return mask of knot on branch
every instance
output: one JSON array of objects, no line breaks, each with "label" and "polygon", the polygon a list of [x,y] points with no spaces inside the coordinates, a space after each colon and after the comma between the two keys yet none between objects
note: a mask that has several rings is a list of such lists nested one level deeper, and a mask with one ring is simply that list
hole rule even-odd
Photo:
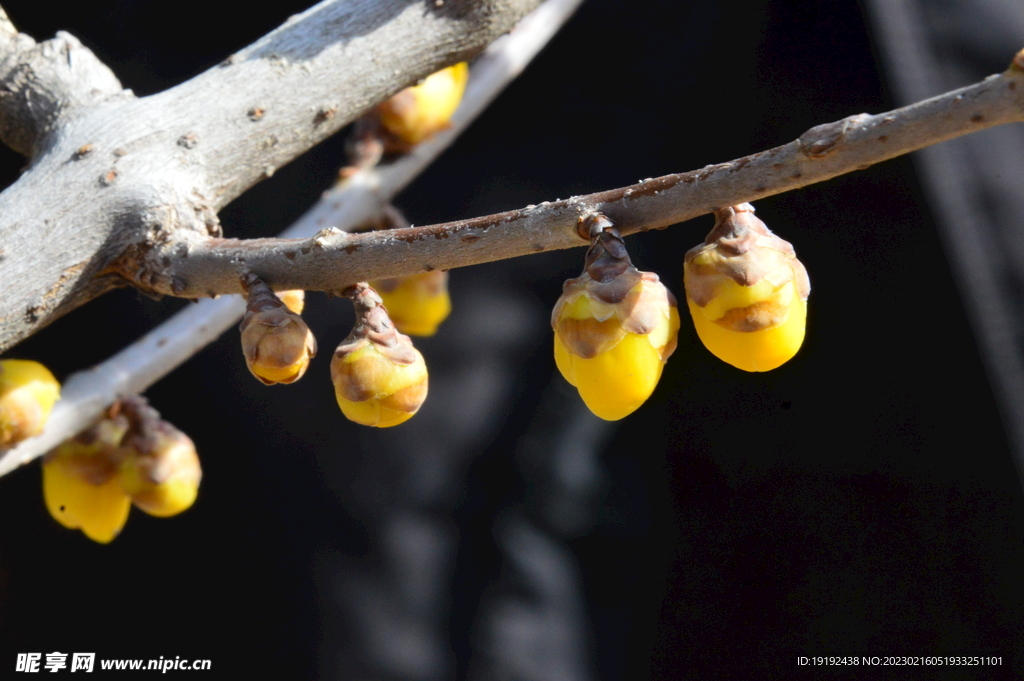
[{"label": "knot on branch", "polygon": [[801,152],[811,158],[823,158],[840,146],[850,129],[856,127],[871,117],[867,114],[857,114],[838,121],[816,126],[805,132],[798,140]]},{"label": "knot on branch", "polygon": [[0,140],[16,151],[30,157],[36,156],[45,145],[44,140],[59,118],[72,110],[96,104],[110,97],[124,92],[120,83],[112,71],[75,37],[65,32],[58,32],[53,39],[38,43],[29,36],[17,32],[4,13],[0,20],[0,51],[4,55],[0,64]]},{"label": "knot on branch", "polygon": [[188,286],[188,280],[177,273],[174,264],[188,257],[195,246],[215,240],[221,233],[217,216],[206,203],[192,199],[183,201],[178,205],[167,204],[157,206],[137,205],[128,207],[120,219],[127,224],[119,231],[125,234],[134,234],[137,238],[126,246],[119,256],[106,268],[105,273],[116,274],[145,294],[158,299],[165,294],[182,295]]}]

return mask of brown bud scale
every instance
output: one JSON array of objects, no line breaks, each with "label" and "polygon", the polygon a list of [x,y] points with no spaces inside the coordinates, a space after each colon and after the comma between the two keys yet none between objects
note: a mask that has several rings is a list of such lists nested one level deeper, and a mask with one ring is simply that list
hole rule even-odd
[{"label": "brown bud scale", "polygon": [[[264,282],[250,273],[243,280],[249,295],[246,313],[239,327],[243,352],[250,370],[256,378],[265,384],[291,383],[301,378],[317,351],[316,341],[308,327],[299,315],[291,311]],[[295,371],[283,376],[277,374],[292,367]]]},{"label": "brown bud scale", "polygon": [[[687,295],[698,307],[706,307],[716,294],[716,276],[727,276],[740,285],[750,287],[765,279],[777,288],[792,280],[800,297],[806,301],[810,291],[810,284],[805,268],[795,256],[795,251],[790,243],[774,235],[760,219],[756,217],[749,203],[733,207],[729,207],[715,211],[716,223],[703,243],[689,250],[684,258],[689,274],[687,278]],[[694,262],[700,255],[704,261],[711,260],[711,264]],[[754,317],[762,315],[762,311],[750,314]]]}]

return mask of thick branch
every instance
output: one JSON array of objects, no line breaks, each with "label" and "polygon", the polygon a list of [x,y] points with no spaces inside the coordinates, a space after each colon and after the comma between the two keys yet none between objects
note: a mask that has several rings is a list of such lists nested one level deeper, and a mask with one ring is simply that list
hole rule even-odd
[{"label": "thick branch", "polygon": [[[193,240],[220,233],[216,212],[237,195],[355,118],[367,108],[438,68],[474,55],[511,27],[540,0],[448,0],[440,5],[426,0],[325,0],[220,65],[175,88],[147,98],[107,98],[98,102],[67,96],[64,107],[37,132],[31,147],[39,152],[31,168],[0,197],[0,350],[122,281],[109,266],[128,249],[142,254],[163,243]],[[11,63],[7,73],[20,73],[30,41],[6,31]],[[133,282],[145,289],[149,272],[132,272]],[[27,79],[25,101],[35,101],[34,79]],[[14,126],[11,139],[26,135]]]},{"label": "thick branch", "polygon": [[578,218],[596,210],[608,215],[624,234],[661,228],[731,205],[752,201],[835,177],[943,141],[1000,124],[1024,121],[1024,50],[1006,72],[981,82],[901,109],[873,116],[862,114],[812,128],[795,141],[770,150],[695,171],[656,178],[631,186],[463,221],[399,230],[354,234],[328,230],[310,239],[209,239],[199,243],[169,245],[158,253],[167,266],[151,284],[160,293],[193,297],[240,292],[239,276],[250,270],[278,289],[338,291],[355,282],[423,271],[454,268],[550,250],[587,245],[575,230]]},{"label": "thick branch", "polygon": [[40,143],[45,141],[59,120],[66,112],[91,106],[118,95],[130,100],[131,92],[124,92],[116,76],[73,36],[59,31],[55,38],[38,44],[30,37],[17,31],[2,8],[0,8],[0,142],[31,158],[38,155]]},{"label": "thick branch", "polygon": [[[360,170],[350,182],[326,192],[319,202],[284,232],[289,236],[310,236],[326,221],[348,230],[376,216],[382,207],[436,158],[530,62],[578,7],[582,0],[548,0],[523,20],[513,33],[494,42],[473,66],[465,96],[448,130],[419,145],[392,165]],[[226,296],[187,307],[103,363],[71,375],[62,387],[62,398],[56,405],[44,433],[0,454],[0,476],[39,456],[91,425],[120,394],[139,394],[238,322],[246,308],[242,297]]]},{"label": "thick branch", "polygon": [[201,102],[202,116],[191,123],[209,177],[211,205],[216,211],[271,172],[345,126],[370,107],[417,80],[445,66],[474,57],[538,4],[541,0],[448,0],[442,3],[424,0],[327,0],[288,20],[285,24],[256,43],[231,56],[220,65],[179,86],[151,98],[153,108],[173,111],[173,117],[197,118],[191,109]]}]

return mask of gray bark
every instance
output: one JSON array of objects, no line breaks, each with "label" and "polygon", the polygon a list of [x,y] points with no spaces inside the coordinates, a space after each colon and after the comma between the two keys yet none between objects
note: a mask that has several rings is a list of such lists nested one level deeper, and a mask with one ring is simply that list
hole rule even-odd
[{"label": "gray bark", "polygon": [[136,98],[86,49],[66,33],[38,45],[29,37],[16,33],[3,15],[0,32],[0,140],[31,157],[28,169],[0,198],[0,351],[79,305],[128,279],[145,290],[152,274],[145,254],[161,243],[189,244],[220,234],[217,211],[264,177],[353,120],[369,107],[439,68],[474,56],[538,4],[539,0],[450,0],[440,5],[414,0],[325,0],[210,70],[178,86],[150,97]]},{"label": "gray bark", "polygon": [[967,87],[890,112],[873,115],[861,114],[813,128],[786,145],[699,170],[650,179],[636,185],[530,206],[514,211],[438,225],[356,234],[327,230],[311,239],[206,239],[189,243],[168,243],[153,249],[137,267],[150,276],[137,284],[159,293],[190,297],[241,292],[240,277],[251,270],[277,289],[339,291],[356,282],[437,269],[447,269],[588,244],[577,232],[578,219],[596,210],[610,217],[622,234],[666,227],[728,206],[759,199],[823,181],[939,142],[1004,123],[1024,121],[1024,51],[1006,72]]},{"label": "gray bark", "polygon": [[[473,64],[465,94],[447,129],[389,163],[362,169],[347,181],[323,193],[318,202],[281,234],[287,237],[311,236],[328,224],[347,231],[378,217],[384,205],[408,185],[482,113],[491,101],[526,67],[579,6],[581,0],[548,0],[517,24],[515,31],[492,43]],[[71,374],[62,385],[61,398],[51,414],[43,434],[0,453],[0,476],[43,454],[93,423],[120,394],[142,394],[153,384],[241,320],[245,305],[241,296],[224,296],[189,306],[104,362]]]}]

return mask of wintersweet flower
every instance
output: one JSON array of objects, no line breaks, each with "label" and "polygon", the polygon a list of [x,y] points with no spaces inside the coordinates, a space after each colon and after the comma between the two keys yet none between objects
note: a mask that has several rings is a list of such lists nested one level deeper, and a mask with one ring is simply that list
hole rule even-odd
[{"label": "wintersweet flower", "polygon": [[167,517],[175,515],[191,507],[196,499],[202,475],[199,459],[193,441],[185,434],[167,422],[159,420],[149,424],[140,432],[129,432],[122,444],[124,455],[119,467],[118,480],[124,492],[128,494],[136,507],[149,514],[158,517]]},{"label": "wintersweet flower", "polygon": [[291,383],[302,377],[316,353],[316,343],[311,331],[299,315],[288,308],[266,284],[250,274],[245,283],[249,297],[246,313],[240,325],[242,349],[250,372],[264,384]]},{"label": "wintersweet flower", "polygon": [[132,504],[151,515],[165,517],[184,511],[194,503],[202,474],[194,445],[186,435],[167,422],[139,396],[120,399],[99,422],[74,438],[67,440],[43,458],[43,495],[47,509],[58,522],[69,529],[79,529],[91,539],[100,543],[109,543],[120,533],[126,522]]},{"label": "wintersweet flower", "polygon": [[561,373],[578,391],[582,399],[594,414],[606,420],[618,420],[633,412],[650,397],[659,380],[665,363],[676,347],[679,317],[675,299],[654,273],[639,271],[630,263],[621,239],[613,230],[606,228],[595,239],[587,257],[587,267],[582,276],[567,281],[552,313],[555,361]]},{"label": "wintersweet flower", "polygon": [[403,90],[382,104],[378,110],[382,126],[390,133],[409,145],[414,145],[449,127],[451,118],[461,101],[468,79],[468,63],[462,62],[432,74],[416,85]]},{"label": "wintersweet flower", "polygon": [[811,287],[805,268],[796,257],[792,245],[775,235],[754,214],[750,203],[716,211],[716,224],[703,243],[687,252],[684,262],[684,279],[687,303],[699,337],[708,350],[727,363],[747,371],[767,371],[778,367],[793,357],[801,346],[805,334],[806,304]]},{"label": "wintersweet flower", "polygon": [[398,333],[391,322],[379,296],[367,284],[360,284],[350,294],[356,307],[357,323],[350,335],[336,348],[331,365],[331,376],[339,406],[347,418],[363,425],[378,427],[390,427],[404,422],[416,413],[426,398],[428,387],[427,369],[422,356],[413,346],[408,336]]},{"label": "wintersweet flower", "polygon": [[304,309],[305,291],[298,289],[292,290],[280,291],[276,293],[278,297],[293,314],[301,315]]},{"label": "wintersweet flower", "polygon": [[7,359],[0,361],[0,447],[11,446],[23,440],[41,433],[60,394],[60,385],[49,370],[40,363],[28,360]]},{"label": "wintersweet flower", "polygon": [[451,303],[447,285],[448,273],[440,270],[371,282],[371,286],[378,292],[396,328],[402,333],[417,336],[431,336],[435,334],[439,326],[448,316],[451,310]]},{"label": "wintersweet flower", "polygon": [[109,543],[120,533],[126,522],[130,508],[130,497],[122,488],[117,477],[119,453],[118,444],[127,428],[127,421],[123,419],[105,419],[76,437],[66,441],[45,456],[42,463],[44,503],[52,517],[67,529],[79,529],[89,538],[100,543]]}]

